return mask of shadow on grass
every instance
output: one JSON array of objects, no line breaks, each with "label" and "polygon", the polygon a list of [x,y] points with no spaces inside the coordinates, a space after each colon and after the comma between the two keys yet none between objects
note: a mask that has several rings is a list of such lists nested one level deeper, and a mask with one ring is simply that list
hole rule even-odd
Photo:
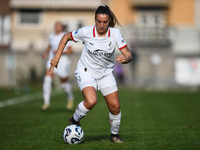
[{"label": "shadow on grass", "polygon": [[[110,142],[109,135],[98,135],[94,136],[90,136],[84,137],[83,141],[80,143],[79,142],[79,146],[81,144],[82,145],[95,142]],[[67,145],[73,145],[75,144],[70,144],[62,142]]]}]

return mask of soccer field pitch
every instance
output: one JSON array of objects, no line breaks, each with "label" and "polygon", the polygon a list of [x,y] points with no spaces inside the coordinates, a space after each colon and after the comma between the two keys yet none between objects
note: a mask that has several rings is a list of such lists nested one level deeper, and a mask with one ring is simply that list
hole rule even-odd
[{"label": "soccer field pitch", "polygon": [[[137,91],[129,89],[119,89],[122,116],[122,120],[119,134],[120,134],[125,143],[121,144],[110,142],[110,127],[108,115],[109,112],[106,103],[100,93],[98,91],[98,101],[96,106],[88,113],[86,117],[81,120],[81,126],[84,131],[84,139],[80,144],[74,145],[70,145],[65,143],[62,136],[64,128],[68,125],[68,118],[73,115],[74,110],[70,111],[65,110],[66,100],[66,95],[62,92],[59,93],[55,92],[51,99],[51,108],[47,111],[43,113],[40,109],[43,103],[41,91],[30,94],[37,95],[38,98],[7,106],[0,107],[0,150],[16,150],[39,149],[61,150],[65,149],[76,150],[94,150],[101,149],[108,150],[112,149],[129,150],[135,149],[136,150],[166,150],[187,150],[200,149],[200,92],[173,92]],[[16,96],[12,90],[7,94],[8,90],[2,89],[0,91],[0,102],[1,102],[14,97],[19,97],[22,95]],[[74,91],[75,99],[75,107],[84,98],[79,90]]]}]

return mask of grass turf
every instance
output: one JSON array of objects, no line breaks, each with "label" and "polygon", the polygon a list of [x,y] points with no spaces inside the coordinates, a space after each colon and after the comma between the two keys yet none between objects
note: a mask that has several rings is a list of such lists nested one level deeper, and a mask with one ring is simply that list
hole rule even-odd
[{"label": "grass turf", "polygon": [[[121,144],[112,143],[109,139],[110,135],[110,127],[108,115],[108,110],[105,101],[98,91],[98,103],[87,115],[81,122],[85,135],[82,143],[75,145],[70,145],[65,143],[62,137],[63,130],[68,124],[68,118],[73,114],[74,110],[70,112],[65,109],[66,99],[64,92],[60,95],[52,97],[51,102],[51,107],[47,112],[42,112],[40,109],[43,103],[42,99],[0,108],[0,150],[20,150],[35,149],[52,150],[65,149],[76,150],[74,149],[88,150],[105,149],[103,150],[118,149],[123,149],[150,150],[154,149],[163,150],[163,149],[170,150],[180,150],[200,149],[200,108],[200,93],[196,92],[158,92],[136,91],[129,89],[119,89],[122,115],[122,119],[120,131],[121,136],[125,143]],[[9,97],[1,88],[0,92],[1,100],[17,96],[11,91],[9,91]],[[76,107],[78,103],[83,100],[82,94],[79,90],[75,90],[74,93],[76,99],[75,103]]]}]

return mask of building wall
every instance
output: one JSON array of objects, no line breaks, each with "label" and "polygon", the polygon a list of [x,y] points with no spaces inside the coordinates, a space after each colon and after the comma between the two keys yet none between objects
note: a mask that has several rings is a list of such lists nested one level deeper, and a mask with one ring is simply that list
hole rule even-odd
[{"label": "building wall", "polygon": [[182,26],[194,26],[195,24],[195,0],[171,0],[170,3],[169,7],[168,20],[169,25]]},{"label": "building wall", "polygon": [[[12,49],[15,51],[26,51],[31,48],[37,51],[43,51],[46,47],[48,43],[48,35],[52,32],[55,21],[59,20],[68,25],[68,30],[71,31],[78,29],[77,24],[81,21],[85,27],[85,25],[90,25],[94,24],[94,11],[89,11],[65,10],[61,11],[53,10],[43,10],[41,13],[41,20],[40,24],[36,25],[26,24],[18,24],[20,18],[19,11],[16,9],[12,11]],[[195,6],[194,4],[195,0],[171,0],[167,10],[163,10],[166,18],[166,22],[168,26],[195,26]],[[134,25],[137,21],[138,11],[134,7],[134,3],[129,0],[110,0],[105,2],[108,4],[117,17],[122,26],[130,25]],[[75,48],[78,51],[80,47],[76,45]]]},{"label": "building wall", "polygon": [[110,0],[109,5],[111,9],[115,14],[119,21],[122,25],[131,24],[133,24],[135,21],[135,12],[133,8],[133,6],[130,0]]},{"label": "building wall", "polygon": [[[168,8],[167,9],[165,12],[167,20],[168,25],[172,25],[183,26],[187,25],[194,26],[195,20],[195,0],[171,0],[164,6]],[[135,9],[134,8],[134,1],[132,2],[129,0],[110,0],[108,4],[116,15],[119,20],[122,24],[128,24],[135,23],[136,13],[137,13]],[[144,6],[151,7],[151,6],[143,4],[142,6]]]},{"label": "building wall", "polygon": [[[84,11],[86,12],[66,11],[59,11],[47,10],[41,12],[41,21],[40,23],[35,25],[33,24],[20,24],[19,21],[20,13],[17,11],[13,11],[12,16],[12,41],[12,47],[13,51],[27,51],[30,49],[41,52],[47,47],[48,43],[48,35],[52,32],[53,32],[55,21],[60,21],[64,24],[68,26],[68,31],[78,30],[78,24],[81,22],[84,26],[93,25],[94,23],[94,12],[90,12]],[[75,50],[79,51],[79,46]]]},{"label": "building wall", "polygon": [[[23,5],[18,1],[26,2],[22,0],[12,0],[16,3],[11,11],[12,23],[11,29],[12,33],[12,47],[15,63],[14,68],[6,67],[4,56],[8,58],[6,53],[1,53],[1,57],[0,61],[3,66],[0,66],[1,70],[5,70],[0,73],[1,79],[0,86],[9,84],[12,78],[14,84],[27,84],[19,82],[26,82],[31,77],[31,69],[35,69],[39,78],[43,77],[45,69],[45,60],[41,59],[41,54],[46,48],[48,44],[48,36],[53,30],[55,21],[59,20],[68,25],[68,31],[76,30],[80,21],[85,26],[94,24],[94,12],[97,6],[97,4],[88,9],[85,9],[86,5],[82,8],[80,4],[76,9],[72,8],[66,10],[62,5],[62,9],[57,9],[61,6],[56,4],[56,8],[52,8],[54,1],[51,1],[51,6],[44,0],[45,5],[41,13],[41,20],[38,25],[24,24],[19,24],[19,11],[21,6],[27,9],[34,8],[35,10],[36,5],[27,6],[28,2]],[[137,61],[132,72],[130,74],[130,70],[132,63],[124,66],[126,73],[126,77],[132,80],[139,85],[151,85],[162,83],[171,85],[175,83],[174,78],[175,73],[174,62],[178,55],[193,55],[197,56],[200,54],[199,49],[197,34],[195,26],[195,0],[169,0],[164,4],[164,8],[160,14],[164,14],[166,21],[161,28],[170,32],[170,39],[172,43],[172,47],[163,48],[161,47],[136,47]],[[139,34],[138,29],[147,29],[150,31],[155,27],[148,26],[148,27],[137,24],[138,15],[143,11],[135,8],[134,0],[98,0],[99,4],[107,4],[117,17],[123,28],[120,28],[121,32],[128,43],[131,51],[133,49],[130,44],[134,44],[135,40]],[[81,43],[73,45],[75,53],[70,56],[72,63],[72,68],[70,78],[76,85],[76,79],[74,78],[74,74],[81,50]],[[156,66],[151,63],[151,57],[155,54],[160,55],[162,61]],[[158,4],[152,5],[144,5],[147,3],[143,3],[142,7],[162,7]],[[156,30],[150,37],[157,38],[157,42],[160,43]],[[76,7],[76,5],[70,1],[59,0],[64,3],[71,2],[72,7]],[[117,56],[121,51],[116,50]],[[140,7],[139,0],[136,7]],[[155,12],[153,12],[151,17],[153,18]],[[28,0],[32,3],[36,3],[34,1]],[[81,4],[84,1],[78,0]],[[43,1],[36,0],[38,3]],[[87,4],[91,2],[87,0]]]}]

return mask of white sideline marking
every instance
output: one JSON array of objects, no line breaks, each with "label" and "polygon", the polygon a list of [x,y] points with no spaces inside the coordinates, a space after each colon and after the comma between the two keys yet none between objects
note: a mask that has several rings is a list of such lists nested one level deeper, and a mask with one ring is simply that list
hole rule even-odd
[{"label": "white sideline marking", "polygon": [[[14,98],[13,98],[6,100],[0,102],[0,108],[3,107],[7,106],[21,103],[34,100],[41,99],[42,99],[43,92],[40,92],[36,93],[27,95]],[[59,95],[63,93],[63,91],[53,91],[51,95],[52,96],[54,96]]]}]

